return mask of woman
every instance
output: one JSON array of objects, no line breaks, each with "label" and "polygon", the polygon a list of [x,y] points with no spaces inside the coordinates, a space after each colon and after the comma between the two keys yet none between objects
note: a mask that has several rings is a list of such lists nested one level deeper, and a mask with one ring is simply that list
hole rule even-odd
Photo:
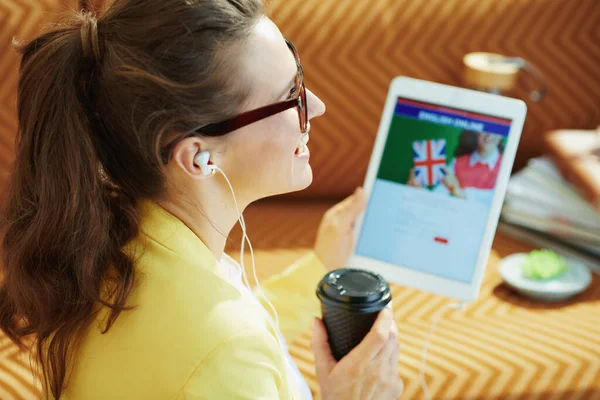
[{"label": "woman", "polygon": [[[460,139],[460,143],[451,165],[444,168],[446,175],[441,184],[434,187],[431,191],[466,199],[473,199],[489,205],[493,198],[493,193],[501,165],[503,147],[501,135],[468,131],[462,131]],[[408,186],[422,187],[415,175],[414,168],[409,173]]]},{"label": "woman", "polygon": [[491,194],[495,186],[499,171],[502,159],[502,136],[494,134],[474,132],[463,132],[462,138],[464,142],[468,141],[472,143],[471,145],[462,145],[458,152],[451,168],[446,168],[447,175],[443,182],[445,186],[452,195],[463,198],[468,197],[465,190],[468,189],[476,189],[485,193]]},{"label": "woman", "polygon": [[[278,338],[279,332],[266,310],[240,284],[239,267],[223,254],[226,237],[238,218],[236,211],[261,198],[305,188],[312,180],[307,146],[310,119],[325,113],[324,103],[304,87],[302,69],[295,49],[264,14],[260,0],[117,0],[98,21],[85,13],[24,45],[18,94],[19,139],[16,162],[3,223],[4,279],[0,294],[0,328],[19,344],[33,334],[48,397],[70,399],[299,399],[305,387]],[[397,374],[397,329],[388,310],[382,312],[371,332],[355,350],[337,363],[331,355],[322,321],[315,321],[313,346],[318,377],[324,399],[390,399],[398,396],[403,388]],[[365,203],[360,191],[327,213],[317,235],[316,251],[281,276],[280,286],[312,292],[326,265],[333,267],[345,264],[351,248],[351,224]]]}]

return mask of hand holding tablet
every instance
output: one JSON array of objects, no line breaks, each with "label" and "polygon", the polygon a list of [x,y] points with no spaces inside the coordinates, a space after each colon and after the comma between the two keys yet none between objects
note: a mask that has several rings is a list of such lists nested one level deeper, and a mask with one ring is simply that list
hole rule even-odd
[{"label": "hand holding tablet", "polygon": [[366,212],[357,222],[355,230],[356,247],[348,265],[378,272],[389,281],[465,301],[474,299],[478,294],[526,113],[526,105],[519,100],[403,77],[392,80],[364,185],[368,200]]}]

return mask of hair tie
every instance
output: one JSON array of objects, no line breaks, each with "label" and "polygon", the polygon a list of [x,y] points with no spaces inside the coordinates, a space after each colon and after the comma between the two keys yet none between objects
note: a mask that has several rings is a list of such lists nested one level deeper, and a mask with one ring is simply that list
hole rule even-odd
[{"label": "hair tie", "polygon": [[82,23],[80,31],[82,46],[85,58],[99,60],[100,58],[100,50],[98,34],[97,18],[90,12],[86,12],[81,15],[82,19]]}]

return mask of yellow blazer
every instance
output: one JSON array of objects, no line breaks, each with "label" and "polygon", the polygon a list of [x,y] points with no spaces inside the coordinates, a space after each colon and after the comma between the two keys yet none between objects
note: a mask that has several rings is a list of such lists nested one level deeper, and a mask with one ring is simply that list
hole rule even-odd
[{"label": "yellow blazer", "polygon": [[[106,335],[100,332],[107,314],[105,309],[88,331],[74,361],[71,378],[61,399],[67,400],[168,399],[300,399],[286,363],[285,354],[278,341],[276,330],[268,313],[259,303],[244,301],[240,292],[221,275],[217,260],[205,245],[184,223],[155,203],[144,201],[139,203],[142,215],[140,235],[125,247],[128,253],[137,258],[138,283],[127,303],[138,308],[122,312]],[[319,304],[314,293],[318,282],[327,271],[313,252],[280,274],[263,283],[263,290],[281,315],[281,329],[286,339],[290,339],[309,326],[312,316],[319,315]]]}]

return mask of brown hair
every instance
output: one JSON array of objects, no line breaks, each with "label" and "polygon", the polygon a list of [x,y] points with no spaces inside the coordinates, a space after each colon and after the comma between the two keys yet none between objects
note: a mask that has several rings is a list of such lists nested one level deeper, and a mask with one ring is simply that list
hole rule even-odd
[{"label": "brown hair", "polygon": [[[478,150],[478,138],[479,132],[466,130],[463,130],[460,135],[459,140],[458,146],[454,155],[454,157],[459,157],[465,155],[469,155]],[[499,153],[503,153],[505,148],[504,141],[501,141],[498,146]]]},{"label": "brown hair", "polygon": [[[42,373],[45,393],[59,399],[67,383],[68,363],[76,353],[85,331],[96,317],[102,305],[110,308],[110,316],[103,332],[108,331],[121,311],[132,309],[125,304],[135,282],[134,263],[122,250],[123,245],[137,235],[139,218],[135,205],[140,198],[159,198],[165,194],[164,162],[163,151],[167,143],[175,141],[201,126],[229,118],[239,112],[250,93],[250,84],[243,82],[236,56],[252,28],[264,13],[261,0],[118,0],[97,20],[84,11],[63,16],[53,29],[26,43],[15,45],[22,55],[18,88],[18,122],[17,154],[2,222],[3,281],[0,290],[0,328],[23,349],[30,338]],[[96,34],[99,40],[86,48],[85,44]]]}]

